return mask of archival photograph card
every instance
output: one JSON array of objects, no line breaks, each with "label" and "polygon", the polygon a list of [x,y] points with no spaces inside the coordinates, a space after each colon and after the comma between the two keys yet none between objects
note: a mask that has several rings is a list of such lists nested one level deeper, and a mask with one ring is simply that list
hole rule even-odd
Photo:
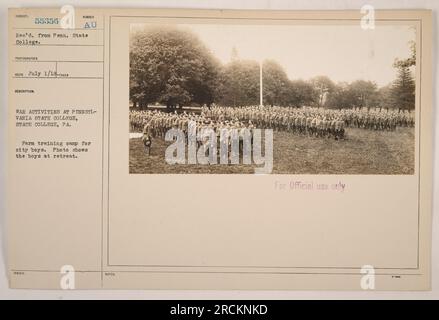
[{"label": "archival photograph card", "polygon": [[57,289],[347,290],[430,290],[432,156],[432,22],[429,10],[275,11],[138,9],[90,9],[67,6],[48,9],[26,8],[9,10],[9,74],[8,258],[10,288]]}]

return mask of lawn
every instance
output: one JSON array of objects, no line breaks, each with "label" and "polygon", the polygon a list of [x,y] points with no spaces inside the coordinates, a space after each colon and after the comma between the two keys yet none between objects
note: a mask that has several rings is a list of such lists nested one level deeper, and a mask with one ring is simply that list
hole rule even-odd
[{"label": "lawn", "polygon": [[[347,128],[346,139],[339,141],[332,139],[301,136],[286,132],[275,132],[273,144],[274,148],[273,173],[278,174],[408,174],[414,174],[415,139],[414,134],[414,128],[398,128],[393,132]],[[151,155],[147,156],[144,152],[141,138],[130,139],[129,156],[130,173],[136,174],[157,173],[165,173],[169,174],[188,173],[205,174],[209,173],[220,174],[254,174],[254,165],[170,165],[165,162],[165,149],[170,143],[158,138],[153,140]]]}]

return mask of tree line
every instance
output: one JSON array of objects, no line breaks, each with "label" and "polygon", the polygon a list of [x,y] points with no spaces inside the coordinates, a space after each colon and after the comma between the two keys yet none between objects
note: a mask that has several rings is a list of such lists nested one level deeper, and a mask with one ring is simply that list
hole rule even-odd
[{"label": "tree line", "polygon": [[[161,26],[136,32],[130,39],[130,101],[134,107],[144,108],[154,104],[161,104],[171,108],[191,105],[218,104],[227,106],[259,105],[260,80],[260,67],[257,61],[240,59],[235,48],[232,50],[231,61],[223,66],[195,34],[187,30]],[[372,81],[359,80],[348,83],[336,83],[326,76],[319,76],[307,81],[289,79],[283,67],[274,60],[266,60],[262,62],[263,81],[263,96],[265,105],[288,106],[300,107],[304,105],[331,108],[376,107],[406,109],[410,110],[415,108],[415,81],[412,74],[412,68],[416,63],[415,44],[411,43],[411,57],[403,60],[396,59],[393,66],[397,69],[397,77],[393,83],[380,88]]]}]

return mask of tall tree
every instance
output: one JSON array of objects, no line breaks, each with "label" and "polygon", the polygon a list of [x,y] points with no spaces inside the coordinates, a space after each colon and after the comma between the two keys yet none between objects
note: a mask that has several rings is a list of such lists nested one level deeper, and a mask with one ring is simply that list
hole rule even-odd
[{"label": "tall tree", "polygon": [[410,51],[410,55],[408,58],[404,59],[396,59],[394,63],[394,67],[398,68],[401,67],[409,67],[407,68],[414,67],[416,64],[416,42],[414,41],[410,41],[409,43]]},{"label": "tall tree", "polygon": [[409,66],[398,66],[398,74],[397,78],[393,84],[391,92],[391,102],[394,108],[409,110],[413,110],[415,107],[415,81],[410,70]]},{"label": "tall tree", "polygon": [[216,102],[226,106],[236,106],[255,105],[259,103],[259,65],[256,61],[248,60],[235,60],[226,65],[223,69],[219,77],[216,88]]},{"label": "tall tree", "polygon": [[288,105],[296,107],[309,106],[313,105],[317,102],[318,96],[312,84],[309,82],[302,80],[295,80],[293,81],[289,81],[288,88],[286,95],[287,103]]},{"label": "tall tree", "polygon": [[379,102],[379,105],[381,108],[390,109],[394,107],[392,103],[392,96],[391,98],[392,92],[392,84],[389,84],[378,89],[378,94],[377,98]]},{"label": "tall tree", "polygon": [[200,40],[191,32],[177,28],[160,26],[160,27],[149,27],[132,35],[130,46],[130,98],[133,102],[144,106],[150,103],[158,102],[170,107],[180,106],[192,102],[201,104],[213,102],[214,87],[218,72],[219,64]]},{"label": "tall tree", "polygon": [[377,103],[378,90],[376,83],[369,81],[362,80],[358,80],[353,82],[349,85],[349,91],[351,91],[352,97],[354,99],[353,106],[358,107],[365,107],[367,108],[376,107]]},{"label": "tall tree", "polygon": [[337,109],[350,108],[354,107],[357,103],[357,99],[353,90],[352,89],[350,84],[346,83],[339,83],[334,86],[333,90],[329,94],[325,106],[329,108]]},{"label": "tall tree", "polygon": [[406,59],[395,59],[394,66],[397,70],[397,78],[394,82],[392,87],[390,96],[393,107],[400,109],[411,110],[415,108],[415,96],[416,86],[414,78],[412,72],[412,68],[416,67],[416,42],[412,41],[409,43],[411,55]]},{"label": "tall tree", "polygon": [[263,88],[263,99],[264,104],[273,106],[274,105],[283,106],[288,104],[287,89],[288,91],[289,80],[287,75],[283,68],[276,62],[272,60],[265,60],[262,66]]}]

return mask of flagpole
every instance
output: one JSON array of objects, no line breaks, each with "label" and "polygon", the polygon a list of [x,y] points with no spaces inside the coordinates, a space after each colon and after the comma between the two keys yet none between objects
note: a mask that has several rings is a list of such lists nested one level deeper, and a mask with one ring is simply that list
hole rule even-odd
[{"label": "flagpole", "polygon": [[262,60],[260,60],[260,106],[263,106],[263,85],[262,68]]}]

